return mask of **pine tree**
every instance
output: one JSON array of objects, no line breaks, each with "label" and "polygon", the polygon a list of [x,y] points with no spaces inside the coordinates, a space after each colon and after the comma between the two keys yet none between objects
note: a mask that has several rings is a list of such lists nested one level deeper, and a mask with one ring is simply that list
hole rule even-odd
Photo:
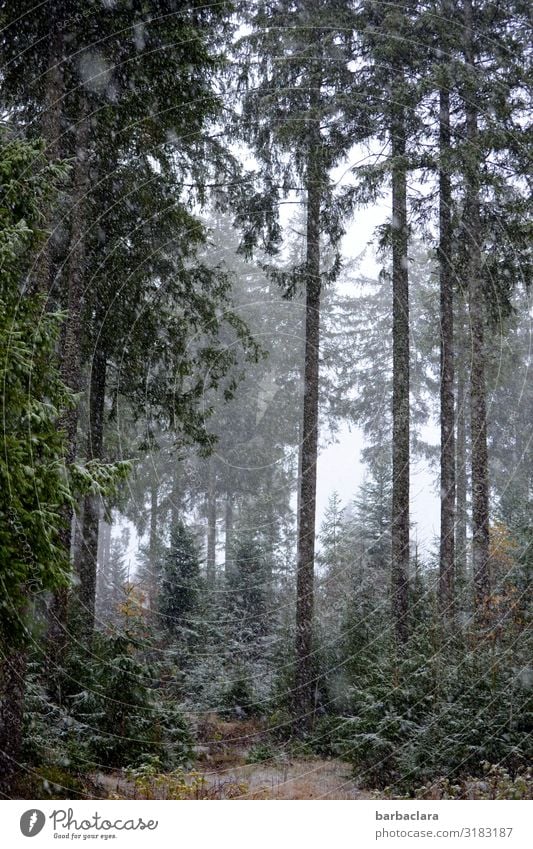
[{"label": "pine tree", "polygon": [[[445,60],[439,69],[441,73],[439,95],[439,241],[438,249],[440,298],[440,461],[441,507],[439,575],[439,597],[442,615],[446,619],[453,618],[455,602],[455,469],[454,326],[453,260],[452,251],[453,242],[452,215],[450,96],[450,76]],[[449,20],[451,9],[449,0],[443,0],[441,7],[443,20]],[[441,45],[445,37],[441,34]]]},{"label": "pine tree", "polygon": [[[374,121],[373,133],[387,142],[389,152],[385,167],[381,163],[377,174],[378,186],[385,174],[390,174],[392,197],[391,221],[388,236],[392,260],[392,333],[393,341],[392,456],[393,478],[392,509],[393,520],[391,577],[392,581],[392,600],[398,645],[404,645],[408,637],[408,590],[410,553],[409,534],[410,430],[410,370],[408,249],[409,233],[408,225],[407,176],[412,164],[412,141],[419,136],[419,121],[415,109],[419,96],[417,84],[421,61],[416,32],[416,3],[387,4],[361,3],[358,12],[358,25],[362,54],[366,61],[363,75],[370,94],[369,122]],[[370,184],[376,191],[376,175],[370,177]],[[388,95],[383,99],[383,89]]]},{"label": "pine tree", "polygon": [[232,617],[234,638],[240,647],[241,656],[246,660],[260,659],[262,654],[261,640],[268,634],[269,607],[272,601],[268,578],[268,568],[258,542],[251,534],[241,535],[236,539],[232,560],[232,566],[226,581],[229,594],[228,602]]},{"label": "pine tree", "polygon": [[125,588],[128,584],[130,579],[129,569],[126,563],[126,549],[128,542],[127,532],[120,537],[116,537],[111,541],[108,561],[105,566],[100,569],[97,577],[98,591],[96,599],[97,605],[97,616],[96,620],[100,628],[104,625],[111,625],[118,627],[120,623],[120,606],[124,599]]},{"label": "pine tree", "polygon": [[175,635],[194,631],[194,615],[199,605],[201,589],[200,564],[197,546],[193,535],[181,520],[171,527],[170,546],[163,563],[159,599],[159,607],[162,625]]},{"label": "pine tree", "polygon": [[[330,171],[344,157],[354,141],[354,121],[347,111],[344,93],[351,86],[352,74],[350,69],[351,11],[348,6],[321,0],[302,6],[276,0],[255,5],[250,15],[251,35],[244,40],[246,58],[253,55],[258,67],[247,66],[242,75],[247,84],[243,107],[244,131],[262,165],[263,191],[250,199],[248,243],[265,227],[274,242],[279,234],[277,205],[280,194],[293,188],[303,195],[306,211],[305,259],[295,271],[276,275],[289,294],[304,286],[306,300],[305,319],[304,389],[300,463],[301,467],[298,518],[296,631],[296,675],[293,689],[295,719],[302,730],[313,722],[314,688],[312,662],[313,587],[314,583],[316,474],[318,441],[319,366],[321,289],[324,278],[334,279],[339,267],[335,249],[342,232],[342,209],[335,201]],[[321,244],[326,238],[332,243],[334,260],[328,275],[321,259]]]}]

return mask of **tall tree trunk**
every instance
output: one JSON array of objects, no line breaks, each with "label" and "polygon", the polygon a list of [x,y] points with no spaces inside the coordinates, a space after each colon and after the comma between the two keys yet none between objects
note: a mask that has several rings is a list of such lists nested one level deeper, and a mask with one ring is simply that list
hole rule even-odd
[{"label": "tall tree trunk", "polygon": [[156,480],[152,480],[150,487],[150,517],[149,540],[149,584],[148,589],[150,610],[154,615],[157,610],[158,604],[158,517],[159,510],[158,497],[158,488]]},{"label": "tall tree trunk", "polygon": [[[76,161],[73,177],[70,247],[67,268],[67,318],[63,329],[61,341],[61,375],[64,382],[73,392],[80,392],[81,363],[82,309],[85,250],[85,236],[84,232],[86,195],[88,183],[88,134],[89,128],[86,104],[84,100],[76,135]],[[49,612],[48,651],[51,664],[51,680],[59,671],[68,639],[67,626],[68,591],[65,587],[56,591]],[[60,424],[65,433],[65,463],[67,467],[75,461],[77,442],[78,406],[74,406],[63,413]],[[70,553],[72,509],[65,509],[61,541],[65,551]],[[58,697],[61,692],[56,688]]]},{"label": "tall tree trunk", "polygon": [[[61,122],[63,110],[64,86],[64,72],[63,67],[64,55],[64,42],[62,29],[57,27],[55,35],[51,39],[48,66],[45,76],[43,111],[40,124],[40,132],[46,144],[45,151],[46,157],[50,163],[56,163],[60,157]],[[53,276],[53,263],[51,233],[53,229],[55,214],[54,204],[49,204],[45,212],[45,216],[42,228],[48,234],[46,243],[42,246],[36,265],[36,269],[31,285],[31,291],[46,295],[51,287]]]},{"label": "tall tree trunk", "polygon": [[440,91],[440,133],[439,210],[440,238],[439,243],[440,311],[440,469],[441,501],[439,596],[441,616],[446,620],[453,619],[455,600],[455,554],[454,550],[455,516],[455,457],[454,404],[454,321],[453,298],[451,210],[451,185],[449,169],[450,139],[450,100],[449,89],[443,86]]},{"label": "tall tree trunk", "polygon": [[409,526],[410,430],[409,397],[410,370],[409,337],[408,237],[406,171],[405,155],[406,147],[404,117],[401,102],[397,102],[393,109],[391,127],[391,144],[393,161],[392,180],[392,261],[393,305],[393,418],[392,551],[392,605],[396,636],[398,644],[404,644],[408,637]]},{"label": "tall tree trunk", "polygon": [[174,470],[170,500],[169,520],[171,529],[175,526],[179,519],[183,509],[183,484],[181,480],[181,467],[179,461],[175,461]]},{"label": "tall tree trunk", "polygon": [[476,71],[474,63],[472,2],[465,0],[464,9],[465,42],[464,53],[468,74],[464,97],[467,144],[465,175],[466,179],[465,222],[469,257],[468,270],[468,293],[471,342],[470,407],[472,498],[472,550],[475,603],[478,616],[484,618],[486,611],[486,605],[490,590],[489,565],[489,501],[485,359],[484,318],[481,249],[480,188],[480,160],[477,103]]},{"label": "tall tree trunk", "polygon": [[[100,497],[95,495],[87,495],[84,499],[81,548],[78,560],[78,570],[79,584],[77,593],[79,604],[79,626],[80,636],[89,641],[94,630],[99,525],[102,505]],[[90,382],[89,415],[89,428],[87,446],[87,460],[101,460],[103,455],[103,439],[107,359],[105,350],[97,343],[92,364]]]},{"label": "tall tree trunk", "polygon": [[270,600],[273,589],[274,583],[274,571],[278,538],[276,517],[274,507],[274,479],[272,467],[268,473],[268,491],[266,509],[266,545],[267,567],[265,575],[267,585],[265,589],[267,596]]},{"label": "tall tree trunk", "polygon": [[[314,574],[318,432],[319,365],[321,280],[320,275],[320,222],[322,183],[320,148],[321,142],[319,120],[313,117],[310,121],[307,179],[306,274],[305,346],[304,387],[301,450],[301,469],[297,548],[296,648],[296,670],[294,694],[294,708],[298,728],[304,729],[312,724],[314,708],[314,666],[312,654],[314,591]],[[311,109],[318,107],[320,92],[318,87],[312,96]]]},{"label": "tall tree trunk", "polygon": [[20,762],[20,755],[22,744],[26,667],[27,660],[25,648],[22,647],[14,650],[10,647],[4,647],[3,659],[0,665],[0,793],[3,797],[15,798],[15,789],[14,785]]},{"label": "tall tree trunk", "polygon": [[225,529],[225,572],[227,576],[231,570],[233,535],[233,527],[234,523],[233,512],[233,496],[231,492],[227,492],[226,496],[224,525]]},{"label": "tall tree trunk", "polygon": [[97,589],[96,594],[97,610],[101,613],[101,599],[105,597],[106,589],[106,577],[108,573],[110,552],[111,536],[111,526],[110,522],[106,521],[104,514],[99,524],[98,566],[97,569]]},{"label": "tall tree trunk", "polygon": [[301,505],[301,489],[302,467],[302,455],[303,433],[303,423],[301,415],[298,424],[298,446],[297,469],[297,492],[296,515],[296,538],[298,541],[299,535],[299,529]]},{"label": "tall tree trunk", "polygon": [[467,402],[466,393],[466,373],[464,336],[465,330],[462,297],[458,301],[457,315],[458,319],[457,380],[456,437],[456,535],[455,544],[456,566],[456,580],[458,587],[464,590],[467,576],[467,489],[468,485],[466,439]]},{"label": "tall tree trunk", "polygon": [[207,552],[206,563],[207,581],[210,588],[214,587],[216,576],[216,526],[217,510],[216,487],[216,479],[214,461],[212,457],[209,459],[208,474],[207,509]]}]

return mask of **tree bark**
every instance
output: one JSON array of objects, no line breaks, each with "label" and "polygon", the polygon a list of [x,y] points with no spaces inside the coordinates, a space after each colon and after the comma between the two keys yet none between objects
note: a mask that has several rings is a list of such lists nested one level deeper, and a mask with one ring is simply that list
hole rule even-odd
[{"label": "tree bark", "polygon": [[[84,499],[81,548],[78,564],[79,585],[78,590],[80,636],[89,641],[94,631],[95,615],[96,582],[98,551],[98,533],[102,505],[100,497],[95,495],[87,495]],[[101,460],[103,455],[103,439],[107,359],[105,350],[97,343],[92,364],[90,383],[89,414],[89,429],[87,447],[87,460]]]},{"label": "tree bark", "polygon": [[274,507],[274,478],[272,466],[268,471],[267,480],[268,491],[266,509],[266,549],[267,567],[265,573],[265,580],[267,585],[265,588],[265,594],[268,599],[271,599],[274,585],[274,573],[278,538],[276,517]]},{"label": "tree bark", "polygon": [[4,647],[5,654],[0,667],[0,793],[3,797],[14,798],[16,777],[19,769],[23,734],[25,683],[27,658],[25,649],[21,648],[14,650]]},{"label": "tree bark", "polygon": [[157,543],[158,537],[158,514],[159,510],[158,497],[158,487],[156,481],[152,479],[150,489],[150,518],[149,541],[149,584],[148,589],[150,610],[154,615],[157,611],[158,607],[158,547]]},{"label": "tree bark", "polygon": [[100,611],[101,599],[105,596],[106,588],[105,582],[109,565],[111,538],[111,524],[104,518],[100,521],[99,528],[98,567],[97,568],[97,587],[96,594],[97,610]]},{"label": "tree bark", "polygon": [[484,618],[490,589],[489,566],[489,500],[486,393],[484,322],[481,246],[480,191],[480,156],[474,58],[472,0],[465,0],[464,9],[465,42],[464,53],[468,74],[464,97],[467,146],[465,176],[466,180],[465,221],[469,253],[468,274],[468,299],[471,341],[470,403],[472,499],[472,551],[475,604],[478,617]]},{"label": "tree bark", "polygon": [[[86,105],[84,100],[76,133],[76,163],[74,168],[72,202],[70,245],[67,267],[67,318],[62,332],[60,354],[60,370],[63,381],[72,392],[79,393],[81,378],[81,356],[82,310],[85,250],[84,230],[86,197],[88,182],[88,133],[89,129]],[[48,650],[53,676],[60,669],[68,637],[67,624],[68,592],[66,587],[56,591],[49,612]],[[67,467],[75,461],[77,446],[78,406],[74,405],[63,413],[59,426],[65,433],[65,463]],[[66,552],[70,553],[72,509],[65,508],[61,542]]]},{"label": "tree bark", "polygon": [[233,527],[234,523],[233,512],[233,500],[232,493],[228,492],[226,495],[224,527],[225,527],[225,572],[227,576],[231,571],[232,550],[233,538]]},{"label": "tree bark", "polygon": [[467,576],[468,547],[467,538],[467,490],[468,486],[466,441],[467,429],[466,415],[467,411],[465,356],[464,335],[465,331],[462,299],[460,299],[457,312],[458,320],[457,381],[456,438],[456,538],[455,543],[456,567],[456,582],[458,587],[464,589]]},{"label": "tree bark", "polygon": [[439,246],[440,306],[440,467],[441,509],[439,581],[439,598],[441,617],[445,620],[453,620],[455,603],[455,554],[454,550],[455,516],[455,457],[454,404],[454,321],[452,264],[451,185],[448,159],[450,151],[450,101],[449,88],[442,86],[440,92],[440,119],[439,216],[440,231]]},{"label": "tree bark", "polygon": [[[45,77],[44,88],[44,103],[40,126],[40,132],[46,144],[45,155],[50,163],[56,163],[60,157],[61,122],[63,110],[64,86],[63,56],[64,50],[63,34],[59,27],[51,40],[48,67]],[[53,262],[51,236],[55,217],[55,210],[53,205],[49,204],[46,210],[42,229],[47,233],[47,240],[43,246],[37,259],[35,274],[29,289],[33,293],[39,292],[45,296],[50,290],[53,278]]]},{"label": "tree bark", "polygon": [[404,644],[408,637],[409,526],[410,426],[409,401],[410,365],[409,346],[408,236],[406,170],[405,160],[406,144],[403,110],[399,95],[392,113],[391,132],[391,144],[393,161],[392,180],[392,268],[393,300],[393,440],[392,533],[392,605],[396,636],[398,644]]},{"label": "tree bark", "polygon": [[[313,116],[310,121],[307,178],[306,275],[305,349],[303,413],[302,426],[300,490],[297,547],[296,650],[296,670],[294,694],[294,707],[297,726],[301,729],[309,728],[313,723],[315,685],[312,652],[314,589],[314,574],[318,432],[318,408],[321,280],[320,275],[320,222],[322,183],[320,156],[321,142],[319,120]],[[317,108],[320,95],[318,86],[311,99],[311,109]]]},{"label": "tree bark", "polygon": [[216,526],[217,510],[216,487],[216,478],[213,458],[209,458],[208,477],[207,508],[207,547],[206,568],[208,587],[214,587],[216,575]]}]

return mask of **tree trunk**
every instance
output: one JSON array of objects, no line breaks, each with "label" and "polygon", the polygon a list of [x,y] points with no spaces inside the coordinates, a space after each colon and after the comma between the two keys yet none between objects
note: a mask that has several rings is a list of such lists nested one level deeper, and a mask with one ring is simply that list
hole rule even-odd
[{"label": "tree trunk", "polygon": [[451,186],[448,160],[450,149],[450,98],[448,88],[443,86],[440,91],[440,159],[439,182],[439,218],[440,228],[439,251],[440,301],[440,467],[441,505],[439,595],[441,617],[447,620],[453,619],[455,600],[455,554],[454,550],[455,516],[455,451],[454,412],[454,324],[453,301],[451,207]]},{"label": "tree trunk", "polygon": [[296,538],[298,541],[299,535],[299,528],[301,504],[301,489],[302,467],[302,454],[303,432],[303,422],[301,416],[298,423],[298,441],[297,474],[297,492],[296,515]]},{"label": "tree trunk", "polygon": [[97,608],[100,616],[101,606],[101,599],[105,596],[106,588],[106,577],[109,567],[111,536],[111,525],[104,517],[99,524],[99,539],[98,556],[97,579],[97,590],[96,594]]},{"label": "tree trunk", "polygon": [[457,379],[456,440],[456,515],[457,519],[456,528],[455,553],[456,557],[456,581],[458,586],[464,591],[467,575],[468,548],[467,537],[467,488],[468,484],[467,467],[466,436],[466,415],[467,411],[465,357],[464,335],[465,331],[462,299],[460,299],[457,312],[459,334],[458,338]]},{"label": "tree trunk", "polygon": [[3,658],[0,668],[0,794],[5,798],[14,798],[15,789],[14,784],[19,767],[22,742],[26,668],[27,659],[25,648],[20,648],[15,650],[4,647]]},{"label": "tree trunk", "polygon": [[265,574],[266,583],[265,592],[267,598],[271,600],[274,583],[274,574],[278,537],[276,517],[274,507],[274,477],[272,467],[268,471],[267,481],[268,489],[266,509],[266,548],[267,568]]},{"label": "tree trunk", "polygon": [[[101,498],[95,495],[86,495],[84,501],[81,549],[78,564],[79,585],[78,590],[80,636],[89,641],[94,631],[97,563],[98,553],[98,535],[101,510]],[[97,344],[93,358],[90,382],[89,415],[89,427],[87,453],[87,460],[101,460],[103,455],[103,438],[107,358],[105,350]]]},{"label": "tree trunk", "polygon": [[471,345],[470,406],[472,497],[472,550],[475,603],[478,616],[484,618],[490,589],[489,568],[489,502],[485,360],[483,292],[481,260],[481,226],[479,196],[480,190],[480,159],[475,76],[473,41],[473,21],[471,0],[465,0],[464,7],[465,41],[464,53],[469,75],[464,94],[467,148],[465,173],[466,181],[465,222],[469,255],[468,272],[468,292]]},{"label": "tree trunk", "polygon": [[[58,27],[55,34],[51,40],[48,67],[45,75],[44,96],[44,106],[40,126],[40,132],[46,144],[45,151],[46,157],[50,163],[56,163],[60,157],[61,122],[63,109],[64,87],[64,74],[62,64],[64,60],[64,43],[62,30]],[[42,226],[47,236],[37,259],[36,270],[30,288],[32,293],[37,292],[46,295],[51,288],[53,276],[53,263],[51,233],[53,229],[55,214],[54,204],[48,204]]]},{"label": "tree trunk", "polygon": [[[313,722],[315,684],[312,651],[316,502],[317,457],[318,447],[318,408],[321,280],[320,275],[320,223],[322,180],[320,157],[320,127],[317,119],[311,119],[307,177],[306,286],[304,391],[302,428],[300,489],[297,548],[296,649],[296,670],[294,696],[294,706],[297,725],[301,730],[309,727]],[[318,105],[314,96],[311,107]],[[315,98],[319,97],[318,86]]]},{"label": "tree trunk", "polygon": [[207,581],[210,588],[214,587],[216,575],[216,525],[217,511],[216,488],[216,480],[214,463],[213,458],[209,458],[208,477],[207,508],[207,552],[206,563]]},{"label": "tree trunk", "polygon": [[148,588],[150,610],[154,615],[157,611],[158,605],[158,515],[159,508],[158,499],[158,487],[156,481],[152,479],[150,489],[150,518],[149,541],[149,584]]},{"label": "tree trunk", "polygon": [[224,527],[225,527],[225,572],[227,576],[231,570],[233,535],[233,526],[234,522],[233,515],[233,502],[232,493],[228,492],[226,495]]},{"label": "tree trunk", "polygon": [[[70,245],[67,267],[67,318],[62,333],[60,354],[61,360],[61,375],[64,382],[73,392],[80,392],[81,360],[82,308],[84,273],[85,245],[84,231],[86,195],[88,183],[88,166],[87,145],[89,127],[85,102],[77,128],[76,148],[77,152],[73,180]],[[49,623],[48,646],[52,679],[60,668],[68,638],[67,625],[68,590],[64,587],[56,592],[49,611],[50,619]],[[74,406],[64,412],[61,418],[60,427],[65,433],[65,464],[68,468],[76,459],[77,440],[78,407]],[[66,552],[70,552],[72,509],[65,508],[61,542]]]},{"label": "tree trunk", "polygon": [[391,126],[391,143],[393,160],[392,183],[392,261],[393,305],[393,442],[392,529],[392,606],[397,641],[400,645],[405,643],[408,637],[409,520],[410,423],[409,406],[409,311],[407,199],[405,152],[406,147],[404,118],[401,103],[393,111]]}]

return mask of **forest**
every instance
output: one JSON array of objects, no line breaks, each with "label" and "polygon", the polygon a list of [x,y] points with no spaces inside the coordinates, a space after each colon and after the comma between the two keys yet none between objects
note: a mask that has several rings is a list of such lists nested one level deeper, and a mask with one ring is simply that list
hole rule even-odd
[{"label": "forest", "polygon": [[524,0],[125,0],[5,0],[0,5],[0,363],[2,387],[0,445],[0,799],[531,799],[533,788],[532,465],[531,296],[531,7]]}]

